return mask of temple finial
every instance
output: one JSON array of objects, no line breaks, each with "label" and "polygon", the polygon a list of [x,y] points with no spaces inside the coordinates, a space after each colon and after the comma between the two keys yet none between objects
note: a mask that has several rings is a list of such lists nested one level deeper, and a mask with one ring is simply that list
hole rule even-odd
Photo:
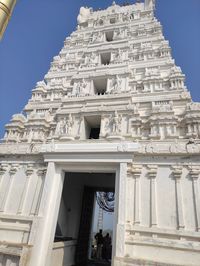
[{"label": "temple finial", "polygon": [[145,0],[145,9],[153,9],[154,11],[155,7],[155,4],[156,0]]}]

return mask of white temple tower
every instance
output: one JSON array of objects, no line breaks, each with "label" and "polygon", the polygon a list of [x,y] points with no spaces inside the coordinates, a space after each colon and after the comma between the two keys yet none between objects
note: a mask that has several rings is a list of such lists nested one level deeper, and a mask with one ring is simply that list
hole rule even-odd
[{"label": "white temple tower", "polygon": [[[184,82],[185,76],[172,58],[169,43],[163,36],[161,23],[154,17],[155,0],[146,1],[126,6],[113,5],[104,10],[93,11],[92,8],[81,8],[78,18],[78,28],[65,40],[63,49],[54,58],[49,71],[42,81],[38,82],[23,113],[14,115],[10,123],[6,125],[6,134],[0,146],[0,266],[48,266],[75,265],[86,265],[93,196],[95,190],[114,188],[116,197],[112,261],[112,266],[153,265],[196,266],[200,265],[200,119],[200,103],[193,103]],[[63,236],[62,241],[54,242],[56,223]]]}]

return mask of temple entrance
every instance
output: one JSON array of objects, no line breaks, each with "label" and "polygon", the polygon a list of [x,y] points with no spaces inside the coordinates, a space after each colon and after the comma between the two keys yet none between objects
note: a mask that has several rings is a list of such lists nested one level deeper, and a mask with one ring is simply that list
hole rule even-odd
[{"label": "temple entrance", "polygon": [[[106,253],[106,256],[103,252],[105,253],[103,245],[100,247],[95,236],[98,232],[96,231],[102,229],[96,224],[96,228],[94,232],[95,223],[99,222],[96,211],[97,205],[97,201],[96,201],[98,193],[110,193],[114,194],[115,186],[115,173],[66,173],[65,178],[59,212],[56,232],[55,236],[54,245],[62,246],[62,252],[63,256],[62,263],[63,266],[69,264],[79,266],[84,266],[89,265],[93,266],[98,265],[111,265],[111,254]],[[104,238],[107,232],[102,231]],[[99,248],[101,248],[101,254],[96,254],[99,252]],[[110,246],[112,246],[112,242],[111,240]],[[112,233],[112,228],[109,229]]]}]

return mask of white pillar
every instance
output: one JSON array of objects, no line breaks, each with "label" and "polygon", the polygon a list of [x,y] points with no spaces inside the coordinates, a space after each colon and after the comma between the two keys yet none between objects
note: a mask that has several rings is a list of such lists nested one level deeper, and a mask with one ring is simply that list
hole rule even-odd
[{"label": "white pillar", "polygon": [[31,208],[30,214],[36,216],[34,215],[38,215],[38,201],[42,200],[41,199],[41,194],[43,190],[42,191],[43,185],[43,177],[44,179],[43,175],[45,175],[44,172],[39,169],[38,169],[36,173],[37,173],[37,183],[35,189],[32,203]]},{"label": "white pillar", "polygon": [[134,198],[132,197],[134,197],[133,192],[134,182],[132,181],[134,181],[132,176],[131,169],[132,166],[131,165],[129,170],[128,168],[127,181],[127,191],[126,195],[127,193],[126,205],[128,209],[127,213],[126,214],[126,223],[129,225],[130,229],[133,221],[133,212],[132,203],[134,202]]},{"label": "white pillar", "polygon": [[14,175],[15,175],[18,169],[18,165],[13,164],[11,167],[11,169],[9,171],[9,178],[6,178],[5,183],[7,184],[4,184],[5,186],[3,190],[3,192],[1,196],[0,197],[0,212],[4,212],[6,208],[6,204],[9,198],[11,191],[14,179]]},{"label": "white pillar", "polygon": [[156,184],[156,179],[155,181],[157,174],[157,165],[148,165],[148,174],[150,181],[150,227],[154,227],[157,226],[157,201]]},{"label": "white pillar", "polygon": [[53,243],[56,227],[59,209],[62,191],[64,179],[64,174],[61,170],[57,169],[54,162],[50,162],[48,165],[44,186],[41,203],[39,210],[39,216],[41,217],[37,231],[34,240],[32,244],[34,245],[31,255],[29,266],[48,266],[50,265]]},{"label": "white pillar", "polygon": [[133,192],[134,196],[133,207],[133,224],[135,224],[139,225],[140,223],[140,184],[141,168],[142,170],[141,166],[138,166],[134,165],[132,169],[132,173],[134,180],[134,188]]},{"label": "white pillar", "polygon": [[197,179],[198,181],[200,169],[195,167],[191,167],[190,171],[190,175],[192,180],[192,182],[193,198],[194,210],[196,226],[196,231],[200,231],[200,197],[198,189],[198,184]]},{"label": "white pillar", "polygon": [[134,198],[134,223],[136,224],[140,224],[140,194],[139,196],[140,191],[139,176],[135,176],[134,194],[135,195]]},{"label": "white pillar", "polygon": [[25,201],[26,198],[27,200],[28,193],[28,189],[30,182],[31,177],[34,171],[33,170],[34,165],[28,165],[28,166],[25,172],[26,176],[26,180],[24,185],[23,192],[21,197],[19,206],[18,211],[17,213],[20,214],[24,213],[23,212]]},{"label": "white pillar", "polygon": [[182,168],[179,166],[174,166],[173,169],[173,174],[175,182],[175,194],[176,206],[177,224],[177,229],[183,229],[185,227],[184,224],[183,205],[182,198],[181,184],[180,181],[182,174]]},{"label": "white pillar", "polygon": [[0,191],[1,189],[1,188],[3,177],[7,170],[7,164],[1,164],[0,169]]},{"label": "white pillar", "polygon": [[126,192],[127,172],[127,163],[121,163],[119,169],[116,174],[115,195],[115,223],[114,227],[116,231],[114,232],[113,243],[113,254],[112,265],[114,265],[114,257],[124,257],[125,253],[125,229],[126,209]]}]

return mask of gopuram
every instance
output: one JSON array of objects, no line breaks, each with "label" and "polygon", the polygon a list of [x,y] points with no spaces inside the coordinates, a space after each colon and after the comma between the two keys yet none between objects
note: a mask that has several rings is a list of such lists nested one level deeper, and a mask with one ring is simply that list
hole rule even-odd
[{"label": "gopuram", "polygon": [[172,58],[169,43],[163,36],[161,23],[154,17],[155,0],[144,0],[131,5],[118,6],[115,2],[105,10],[94,11],[90,8],[81,7],[76,30],[64,41],[64,46],[58,55],[54,57],[50,68],[43,81],[38,82],[32,92],[32,96],[22,113],[13,115],[12,120],[6,126],[6,132],[0,147],[0,266],[86,266],[89,254],[91,229],[95,191],[115,191],[115,204],[112,246],[112,266],[154,265],[161,266],[200,266],[200,103],[193,102],[184,82],[185,76]]}]

